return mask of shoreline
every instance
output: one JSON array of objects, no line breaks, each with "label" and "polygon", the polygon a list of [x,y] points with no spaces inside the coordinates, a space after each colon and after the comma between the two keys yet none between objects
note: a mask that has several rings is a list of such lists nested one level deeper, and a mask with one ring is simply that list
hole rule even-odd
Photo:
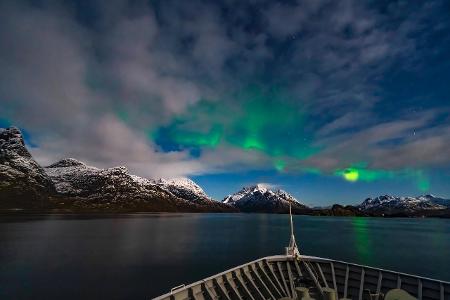
[{"label": "shoreline", "polygon": [[[254,214],[273,215],[287,215],[288,213],[251,212],[234,212],[212,211],[209,212],[205,211],[149,211],[123,210],[114,210],[110,211],[94,210],[43,209],[0,209],[0,217],[5,216],[23,216],[52,215],[73,216],[77,215],[82,216],[106,216],[141,215],[162,215],[191,214],[231,214],[250,215]],[[348,215],[332,214],[319,210],[314,210],[310,213],[298,213],[293,215],[317,217],[348,217],[371,218],[382,218],[386,219],[401,218],[416,219],[427,218],[450,219],[450,211],[443,211],[438,214],[429,214],[427,215],[422,212],[409,215],[405,214],[379,215],[375,214],[357,215]]]}]

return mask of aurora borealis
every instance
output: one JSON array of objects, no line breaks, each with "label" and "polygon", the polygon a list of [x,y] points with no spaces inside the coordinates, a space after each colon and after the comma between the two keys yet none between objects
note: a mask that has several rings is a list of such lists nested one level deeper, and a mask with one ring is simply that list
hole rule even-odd
[{"label": "aurora borealis", "polygon": [[74,157],[98,167],[127,166],[131,173],[148,177],[166,177],[187,176],[198,182],[214,198],[219,199],[245,185],[261,182],[285,189],[309,205],[327,205],[333,203],[356,203],[367,197],[390,193],[402,196],[432,193],[450,198],[450,87],[447,82],[450,75],[450,22],[446,13],[450,8],[446,1],[427,1],[412,4],[399,1],[199,1],[111,1],[61,1],[7,0],[0,3],[0,16],[5,23],[0,30],[0,126],[17,125],[26,135],[26,141],[34,157],[44,165],[64,157]]},{"label": "aurora borealis", "polygon": [[254,151],[266,154],[273,159],[274,167],[283,171],[284,167],[283,157],[288,157],[301,160],[318,151],[308,142],[308,134],[305,129],[305,116],[298,106],[289,103],[289,99],[283,98],[277,90],[264,91],[256,87],[252,87],[244,92],[229,96],[237,105],[223,107],[221,102],[211,103],[207,101],[200,101],[193,107],[188,108],[187,112],[174,119],[168,126],[159,128],[154,135],[155,141],[165,147],[174,147],[178,149],[199,149],[203,147],[214,148],[224,144],[247,151]]}]

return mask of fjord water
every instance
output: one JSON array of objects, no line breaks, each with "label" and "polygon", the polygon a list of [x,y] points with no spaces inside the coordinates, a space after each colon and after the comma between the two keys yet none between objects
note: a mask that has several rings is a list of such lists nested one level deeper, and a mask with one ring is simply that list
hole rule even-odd
[{"label": "fjord water", "polygon": [[[0,299],[148,299],[168,291],[174,286],[195,281],[237,265],[264,256],[281,254],[289,239],[288,219],[286,215],[250,214],[135,214],[131,215],[99,216],[48,215],[34,216],[0,216]],[[302,253],[380,267],[450,281],[450,219],[388,219],[378,218],[294,216],[295,228],[298,243]]]}]

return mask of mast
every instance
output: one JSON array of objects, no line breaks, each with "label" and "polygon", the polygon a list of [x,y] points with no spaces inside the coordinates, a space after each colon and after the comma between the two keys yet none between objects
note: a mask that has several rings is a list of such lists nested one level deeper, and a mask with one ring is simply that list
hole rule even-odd
[{"label": "mast", "polygon": [[289,206],[290,221],[291,237],[291,242],[293,239],[295,244],[294,230],[293,227],[293,221],[291,209],[291,202]]},{"label": "mast", "polygon": [[286,255],[295,257],[300,256],[300,255],[295,239],[293,224],[292,212],[291,207],[291,203],[289,203],[289,207],[290,225],[290,232],[291,232],[289,245],[290,246],[286,247]]}]

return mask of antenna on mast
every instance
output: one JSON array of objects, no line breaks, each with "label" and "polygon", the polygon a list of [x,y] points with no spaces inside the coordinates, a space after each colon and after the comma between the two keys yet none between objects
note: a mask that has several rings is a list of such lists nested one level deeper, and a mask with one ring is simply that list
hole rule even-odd
[{"label": "antenna on mast", "polygon": [[292,211],[291,207],[291,203],[289,203],[289,207],[290,223],[290,230],[291,232],[289,245],[290,246],[286,247],[286,255],[289,256],[297,257],[301,255],[300,254],[295,240],[293,224]]}]

